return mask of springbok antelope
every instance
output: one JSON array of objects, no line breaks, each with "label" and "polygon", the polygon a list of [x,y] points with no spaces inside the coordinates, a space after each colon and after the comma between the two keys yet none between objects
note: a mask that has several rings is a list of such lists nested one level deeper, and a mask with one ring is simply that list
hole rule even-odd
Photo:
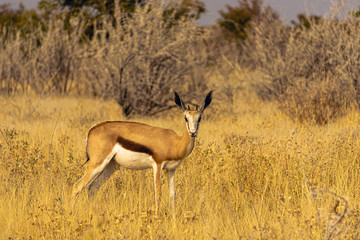
[{"label": "springbok antelope", "polygon": [[202,106],[194,109],[187,108],[178,94],[174,92],[175,102],[181,109],[185,118],[186,126],[183,136],[178,136],[173,130],[156,127],[136,122],[117,121],[100,123],[91,128],[88,133],[86,150],[87,154],[88,169],[84,176],[73,186],[72,197],[73,207],[79,194],[87,185],[89,189],[88,196],[93,197],[104,182],[121,166],[131,169],[144,169],[153,168],[154,172],[155,204],[155,215],[158,215],[161,192],[161,173],[163,168],[167,171],[171,210],[174,215],[175,209],[175,188],[174,184],[175,170],[186,157],[192,152],[203,112],[212,100],[212,90],[207,95]]}]

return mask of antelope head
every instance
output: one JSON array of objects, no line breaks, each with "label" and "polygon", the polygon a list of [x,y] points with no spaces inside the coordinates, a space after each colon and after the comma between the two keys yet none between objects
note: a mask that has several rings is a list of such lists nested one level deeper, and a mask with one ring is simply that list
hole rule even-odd
[{"label": "antelope head", "polygon": [[177,92],[174,92],[174,98],[175,102],[181,109],[183,113],[185,119],[186,125],[187,130],[190,137],[196,137],[198,132],[199,126],[203,112],[210,103],[211,103],[212,99],[212,92],[214,91],[210,91],[205,98],[204,102],[200,108],[197,106],[194,108],[190,108],[189,104],[186,108],[184,103],[180,97]]}]

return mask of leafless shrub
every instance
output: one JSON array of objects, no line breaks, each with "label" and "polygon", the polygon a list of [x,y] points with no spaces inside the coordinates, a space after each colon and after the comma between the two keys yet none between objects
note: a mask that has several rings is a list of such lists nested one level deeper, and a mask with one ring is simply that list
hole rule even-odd
[{"label": "leafless shrub", "polygon": [[283,23],[276,21],[269,22],[263,21],[253,27],[253,31],[245,45],[250,49],[248,55],[244,55],[255,65],[257,70],[263,73],[264,78],[254,84],[260,97],[264,99],[274,99],[278,101],[281,108],[296,120],[304,121],[311,120],[321,124],[344,114],[349,108],[359,103],[360,40],[358,37],[360,33],[359,20],[355,18],[348,18],[342,21],[335,18],[323,19],[315,22],[310,20],[311,27],[307,29],[286,27]]},{"label": "leafless shrub", "polygon": [[[4,94],[9,95],[14,94],[17,90],[19,86],[23,86],[23,79],[26,77],[25,70],[27,63],[23,56],[24,55],[22,49],[23,42],[20,36],[19,32],[15,37],[10,40],[12,42],[5,46],[4,44],[5,40],[1,39],[0,54],[0,81],[1,83],[0,88],[0,92],[3,96]],[[6,38],[3,35],[2,38]]]},{"label": "leafless shrub", "polygon": [[15,37],[0,47],[0,77],[2,93],[14,94],[18,89],[26,92],[30,90],[39,93],[55,93],[66,94],[74,89],[78,92],[83,92],[85,87],[90,94],[104,98],[113,98],[121,105],[126,116],[134,114],[141,115],[152,115],[166,110],[172,107],[169,103],[172,90],[176,90],[180,92],[195,92],[204,93],[206,86],[204,71],[208,64],[208,51],[205,40],[208,36],[208,30],[197,26],[192,18],[186,17],[179,19],[175,11],[168,11],[177,7],[176,3],[171,1],[167,3],[157,0],[152,0],[136,8],[130,16],[117,6],[114,20],[108,16],[102,19],[95,25],[94,36],[89,42],[81,41],[85,27],[80,17],[71,19],[70,24],[70,29],[64,26],[64,19],[57,17],[49,21],[46,31],[38,29],[24,38]]},{"label": "leafless shrub", "polygon": [[37,93],[67,93],[71,88],[74,81],[77,76],[80,62],[80,53],[83,49],[80,43],[80,38],[83,31],[83,26],[79,21],[73,20],[72,24],[74,27],[70,33],[64,28],[62,19],[55,19],[49,22],[48,31],[37,30],[23,38],[18,34],[12,39],[8,39],[8,41],[0,47],[0,53],[1,62],[0,66],[1,88],[2,93],[14,94],[18,89],[25,93],[31,89]]},{"label": "leafless shrub", "polygon": [[[214,111],[218,110],[223,113],[225,111],[230,114],[237,114],[236,107],[237,109],[236,100],[241,96],[246,96],[248,88],[247,81],[244,81],[247,70],[245,70],[242,54],[239,54],[241,45],[234,41],[230,42],[222,36],[222,30],[216,26],[212,26],[209,30],[211,35],[206,40],[206,45],[199,48],[202,51],[207,51],[203,55],[207,56],[207,62],[205,74],[205,78],[207,83],[207,87],[211,89],[216,89],[217,100],[212,107]],[[200,72],[204,70],[200,68]]]},{"label": "leafless shrub", "polygon": [[204,88],[205,82],[201,77],[201,73],[197,70],[206,67],[206,52],[199,51],[202,47],[202,40],[206,35],[206,31],[199,29],[192,20],[187,19],[175,21],[174,16],[168,16],[164,19],[166,9],[173,6],[163,4],[155,0],[137,8],[130,18],[117,7],[115,16],[116,26],[110,21],[103,20],[103,28],[95,30],[95,36],[89,47],[89,55],[83,63],[82,69],[91,85],[94,93],[102,97],[113,98],[123,107],[124,114],[128,116],[133,114],[142,115],[152,115],[170,108],[168,104],[173,89],[182,90]]},{"label": "leafless shrub", "polygon": [[30,60],[31,69],[29,69],[32,78],[30,84],[33,90],[37,92],[47,91],[48,92],[65,93],[69,92],[74,81],[79,77],[80,59],[80,55],[83,51],[83,47],[80,43],[80,39],[83,33],[84,27],[78,19],[73,19],[72,24],[73,28],[70,32],[63,27],[63,20],[57,19],[50,22],[49,29],[47,32],[42,32],[40,43],[40,46],[33,51]]}]

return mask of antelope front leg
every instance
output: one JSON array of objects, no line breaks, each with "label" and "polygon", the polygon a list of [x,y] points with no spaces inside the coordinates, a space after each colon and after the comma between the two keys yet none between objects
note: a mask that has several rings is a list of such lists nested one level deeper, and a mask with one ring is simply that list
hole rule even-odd
[{"label": "antelope front leg", "polygon": [[170,202],[172,215],[175,216],[175,170],[168,170],[167,172],[168,184],[170,196]]},{"label": "antelope front leg", "polygon": [[159,215],[159,209],[161,197],[161,179],[162,165],[160,164],[155,164],[154,169],[154,179],[155,197],[155,214],[157,218]]}]

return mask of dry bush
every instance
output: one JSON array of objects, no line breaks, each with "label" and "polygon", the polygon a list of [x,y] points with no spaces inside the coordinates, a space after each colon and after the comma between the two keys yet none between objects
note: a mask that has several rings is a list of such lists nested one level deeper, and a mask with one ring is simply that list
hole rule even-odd
[{"label": "dry bush", "polygon": [[191,19],[175,20],[174,15],[164,16],[168,13],[167,9],[175,7],[171,4],[166,5],[155,0],[147,2],[146,6],[137,7],[131,18],[117,8],[115,16],[116,27],[113,21],[107,21],[103,18],[103,26],[95,31],[95,36],[89,46],[88,57],[84,60],[82,70],[90,83],[95,94],[105,98],[113,98],[122,106],[125,115],[152,115],[170,108],[169,101],[172,96],[172,90],[184,90],[192,91],[204,88],[205,84],[200,75],[197,80],[189,77],[196,75],[196,71],[206,66],[206,52],[200,50],[204,44],[200,41],[206,37],[206,31],[199,29]]},{"label": "dry bush", "polygon": [[9,95],[15,93],[20,86],[24,92],[26,87],[24,83],[24,79],[28,79],[28,75],[26,69],[28,62],[23,53],[22,49],[24,42],[20,37],[20,32],[14,37],[12,38],[8,44],[4,45],[5,39],[4,41],[5,36],[2,36],[0,48],[0,80],[1,84],[0,89],[2,95]]},{"label": "dry bush", "polygon": [[360,42],[358,37],[360,32],[359,19],[349,17],[341,21],[333,18],[314,21],[309,19],[311,28],[286,27],[283,23],[276,21],[269,22],[261,21],[255,26],[246,44],[250,52],[243,56],[263,74],[263,79],[254,84],[260,97],[264,99],[274,99],[279,102],[279,106],[295,120],[305,121],[310,120],[321,124],[342,115],[351,107],[357,105],[359,100]]},{"label": "dry bush", "polygon": [[49,22],[48,30],[44,31],[39,28],[25,37],[21,37],[18,33],[13,39],[9,39],[0,47],[2,63],[0,68],[1,84],[1,89],[3,93],[13,94],[20,90],[22,92],[33,91],[37,93],[66,93],[70,91],[75,81],[79,82],[78,79],[81,52],[84,50],[80,42],[80,38],[83,32],[83,26],[79,20],[72,20],[73,30],[70,32],[64,29],[63,19],[54,19]]},{"label": "dry bush", "polygon": [[174,105],[168,101],[172,98],[172,91],[203,93],[206,89],[206,83],[204,71],[208,63],[208,50],[204,41],[208,36],[208,31],[197,26],[191,17],[178,18],[175,11],[168,11],[177,7],[175,2],[164,3],[154,0],[138,6],[131,16],[127,13],[121,12],[119,6],[116,7],[114,20],[104,16],[96,25],[93,39],[87,42],[82,39],[85,27],[81,17],[71,19],[70,26],[64,26],[64,19],[60,16],[51,18],[46,31],[38,30],[24,38],[16,37],[0,47],[2,63],[0,71],[2,92],[11,94],[20,89],[24,92],[33,91],[39,94],[50,93],[86,92],[99,97],[115,99],[123,108],[124,115],[152,115],[170,109]]},{"label": "dry bush", "polygon": [[63,19],[55,19],[50,21],[48,29],[46,32],[41,31],[40,45],[33,50],[29,59],[31,69],[27,69],[31,73],[29,83],[32,89],[39,93],[43,92],[68,93],[72,88],[75,83],[79,84],[79,70],[84,48],[80,42],[84,29],[85,29],[82,23],[79,19],[72,19],[71,24],[72,26],[71,31],[65,29]]},{"label": "dry bush", "polygon": [[216,101],[214,102],[213,109],[219,113],[225,113],[239,114],[237,113],[239,99],[243,100],[250,96],[248,95],[250,87],[247,85],[248,81],[244,80],[248,78],[246,75],[248,71],[244,67],[241,54],[239,54],[239,45],[236,41],[230,42],[223,37],[221,28],[213,26],[207,30],[209,30],[209,38],[206,40],[204,45],[199,47],[197,51],[206,51],[202,54],[207,56],[206,65],[206,69],[198,68],[202,76],[205,76],[204,80],[206,80],[206,86],[210,89],[216,90]]}]

